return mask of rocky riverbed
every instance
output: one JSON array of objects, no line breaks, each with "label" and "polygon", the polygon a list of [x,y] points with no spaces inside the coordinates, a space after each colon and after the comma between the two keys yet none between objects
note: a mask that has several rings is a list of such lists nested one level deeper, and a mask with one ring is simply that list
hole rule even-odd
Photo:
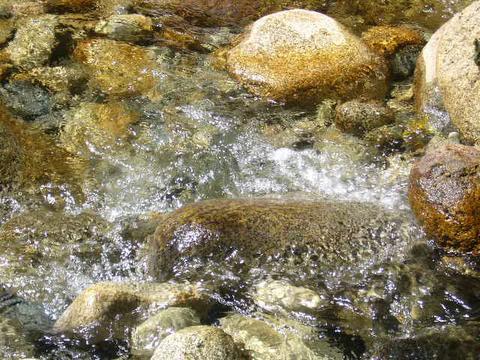
[{"label": "rocky riverbed", "polygon": [[215,360],[256,359],[477,359],[480,353],[480,123],[477,116],[480,105],[480,1],[464,0],[355,1],[305,0],[52,0],[34,1],[0,0],[0,359],[196,359]]}]

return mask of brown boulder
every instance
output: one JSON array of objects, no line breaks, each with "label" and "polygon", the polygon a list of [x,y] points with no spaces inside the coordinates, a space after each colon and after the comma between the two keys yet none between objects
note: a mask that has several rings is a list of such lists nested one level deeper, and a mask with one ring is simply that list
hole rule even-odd
[{"label": "brown boulder", "polygon": [[477,148],[456,144],[446,144],[429,150],[423,158],[415,164],[411,172],[410,179],[409,199],[413,210],[419,221],[423,224],[428,235],[434,237],[439,245],[449,250],[480,255],[480,152]]}]

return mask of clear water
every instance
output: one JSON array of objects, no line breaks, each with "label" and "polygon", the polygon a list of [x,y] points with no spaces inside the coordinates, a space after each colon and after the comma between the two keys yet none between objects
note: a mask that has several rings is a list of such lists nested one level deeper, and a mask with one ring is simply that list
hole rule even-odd
[{"label": "clear water", "polygon": [[[30,231],[25,237],[29,248],[43,255],[33,260],[14,256],[15,243],[6,244],[0,256],[0,278],[2,283],[15,289],[19,295],[29,301],[41,304],[52,321],[58,318],[75,296],[89,285],[101,281],[149,281],[138,253],[144,243],[126,235],[125,228],[133,220],[151,213],[171,211],[189,203],[206,199],[273,195],[297,198],[327,198],[375,203],[393,211],[404,212],[406,221],[416,230],[405,195],[412,158],[399,154],[390,156],[386,163],[364,161],[347,155],[345,145],[323,146],[322,150],[281,148],[273,146],[260,129],[264,123],[285,123],[314,117],[315,113],[263,101],[249,95],[222,71],[213,69],[209,55],[185,53],[167,56],[158,91],[163,95],[159,100],[131,99],[127,104],[141,113],[140,121],[129,128],[129,137],[105,148],[86,142],[89,173],[81,183],[86,199],[80,200],[66,187],[44,186],[38,199],[19,193],[6,193],[0,199],[4,224],[14,216],[36,210],[73,217],[86,212],[98,214],[93,224],[74,226],[57,231],[45,230],[33,223],[29,229],[16,228],[15,232]],[[302,283],[329,298],[333,311],[317,314],[296,314],[297,318],[317,329],[321,338],[327,338],[349,358],[370,357],[366,349],[386,346],[388,355],[395,359],[406,358],[413,352],[420,358],[442,358],[441,336],[456,339],[467,347],[478,347],[480,331],[475,331],[480,309],[480,283],[474,279],[448,273],[439,264],[436,251],[417,229],[417,245],[401,243],[381,251],[395,253],[378,263],[373,260],[355,272],[348,283],[334,283],[336,273],[316,283]],[[80,348],[73,340],[56,338],[49,342],[47,337],[37,348],[39,358],[114,358],[116,354],[97,348]],[[214,294],[223,306],[241,312],[250,312],[249,294]],[[89,252],[77,244],[75,232],[88,227]],[[246,287],[265,274],[259,273],[241,286]],[[334,314],[348,314],[342,322],[329,317]],[[54,241],[67,237],[73,241],[60,246]],[[369,325],[361,325],[355,316],[370,319]],[[122,353],[122,344],[116,344],[117,355]],[[244,281],[233,276],[229,281]]]}]

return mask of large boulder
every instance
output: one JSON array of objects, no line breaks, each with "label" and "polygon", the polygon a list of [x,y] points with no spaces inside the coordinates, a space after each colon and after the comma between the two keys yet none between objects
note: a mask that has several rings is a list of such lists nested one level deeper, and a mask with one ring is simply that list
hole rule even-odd
[{"label": "large boulder", "polygon": [[243,36],[240,42],[227,53],[227,68],[234,77],[255,94],[281,101],[308,103],[315,103],[324,98],[333,98],[348,99],[360,97],[369,98],[383,98],[387,90],[387,68],[382,58],[374,53],[358,38],[332,18],[317,12],[302,10],[290,10],[276,13],[262,18],[253,24]]},{"label": "large boulder", "polygon": [[476,50],[475,41],[480,38],[480,30],[478,26],[480,19],[480,1],[476,1],[449,21],[436,32],[423,51],[417,66],[416,83],[417,108],[420,113],[424,113],[431,119],[434,126],[443,131],[450,131],[458,129],[464,141],[474,144],[480,144],[480,123],[477,118],[480,110],[480,68],[476,62]]},{"label": "large boulder", "polygon": [[207,326],[193,326],[181,330],[165,338],[159,345],[151,359],[156,360],[187,359],[192,360],[238,360],[246,358],[235,344],[231,336],[227,334],[222,330],[218,328]]},{"label": "large boulder", "polygon": [[324,269],[331,267],[338,269],[342,266],[359,266],[362,262],[392,255],[389,250],[397,246],[406,246],[411,239],[404,222],[402,213],[393,214],[373,205],[349,202],[321,201],[315,202],[288,200],[258,199],[238,199],[204,201],[188,205],[166,216],[156,230],[149,243],[150,269],[157,278],[169,279],[174,273],[178,276],[184,271],[194,277],[204,273],[199,268],[208,266],[211,272],[222,271],[227,267],[238,273],[245,269],[271,265],[276,266],[283,272],[289,266],[281,261],[297,257],[293,271],[305,270],[302,274],[311,273],[304,267],[314,267],[316,276]]},{"label": "large boulder", "polygon": [[409,195],[411,206],[416,216],[424,226],[426,231],[430,236],[434,237],[439,245],[449,250],[476,255],[480,255],[480,150],[468,146],[453,144],[446,144],[435,148],[431,148],[421,160],[416,163],[411,172]]}]

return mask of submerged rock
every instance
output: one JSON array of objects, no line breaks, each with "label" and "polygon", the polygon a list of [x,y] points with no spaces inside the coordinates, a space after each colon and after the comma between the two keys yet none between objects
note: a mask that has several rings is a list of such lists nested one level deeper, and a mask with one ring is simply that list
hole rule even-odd
[{"label": "submerged rock", "polygon": [[96,88],[105,93],[112,96],[133,96],[137,95],[152,96],[156,87],[160,80],[160,70],[158,65],[155,60],[155,55],[150,51],[144,48],[112,40],[102,39],[94,39],[80,42],[74,52],[74,58],[86,65],[88,71],[91,76],[91,85]]},{"label": "submerged rock", "polygon": [[56,17],[52,15],[45,15],[45,16],[29,18],[24,23],[20,24],[14,38],[9,44],[6,50],[13,64],[24,69],[30,69],[47,64],[50,59],[53,50],[57,42],[55,31],[58,21]]},{"label": "submerged rock", "polygon": [[153,36],[153,21],[148,17],[137,14],[124,14],[122,15],[113,15],[105,20],[100,21],[95,28],[95,31],[99,34],[105,35],[109,38],[114,40],[129,41],[137,41],[146,42]]},{"label": "submerged rock", "polygon": [[394,115],[392,111],[379,102],[362,102],[355,100],[353,100],[337,106],[336,111],[335,125],[342,131],[361,137],[366,133],[379,127],[392,123],[394,120]]},{"label": "submerged rock", "polygon": [[255,22],[243,36],[239,44],[230,50],[227,55],[227,68],[242,84],[255,94],[281,101],[298,102],[311,105],[325,98],[334,98],[347,99],[364,97],[369,98],[383,98],[387,90],[387,69],[382,59],[371,51],[362,41],[333,19],[323,14],[304,10],[290,10],[267,16]]},{"label": "submerged rock", "polygon": [[28,81],[8,81],[0,90],[1,99],[14,114],[26,119],[30,120],[48,113],[52,110],[53,104],[51,94],[44,88]]},{"label": "submerged rock", "polygon": [[261,199],[237,199],[204,201],[188,205],[166,216],[149,242],[150,270],[158,279],[166,279],[192,269],[190,276],[199,276],[202,272],[201,267],[212,266],[211,271],[223,271],[224,265],[239,273],[250,268],[272,265],[280,267],[288,259],[296,258],[296,271],[305,271],[301,274],[309,274],[308,269],[315,267],[318,277],[320,272],[331,267],[339,267],[359,266],[363,262],[390,256],[395,247],[407,245],[411,239],[401,213],[394,214],[372,205],[362,203],[326,201],[317,202]]},{"label": "submerged rock", "polygon": [[480,208],[480,150],[468,146],[452,144],[446,144],[435,148],[431,148],[421,160],[416,163],[411,172],[410,179],[409,198],[414,213],[424,226],[427,233],[436,239],[437,243],[448,250],[476,255],[480,255],[480,224],[479,220]]},{"label": "submerged rock", "polygon": [[60,139],[63,147],[73,153],[86,157],[91,155],[92,147],[96,151],[103,151],[111,148],[125,140],[129,134],[129,127],[139,120],[139,116],[136,112],[131,110],[123,102],[110,102],[101,104],[84,102],[79,106],[71,110],[65,114],[66,123],[60,134]]},{"label": "submerged rock", "polygon": [[274,312],[285,313],[287,314],[293,311],[305,312],[312,311],[318,311],[321,307],[326,305],[325,301],[313,290],[303,287],[294,286],[286,281],[277,280],[275,281],[265,281],[256,285],[256,289],[252,296],[255,303],[267,311]]},{"label": "submerged rock", "polygon": [[136,355],[151,356],[162,340],[168,336],[184,328],[192,326],[200,325],[200,318],[194,310],[187,308],[170,307],[164,310],[162,310],[135,328],[132,334],[132,352]]},{"label": "submerged rock", "polygon": [[265,321],[246,317],[239,314],[232,314],[220,320],[221,328],[227,333],[232,336],[236,343],[241,343],[248,352],[252,359],[259,360],[291,359],[308,360],[318,360],[322,359],[336,360],[343,359],[343,354],[339,351],[334,349],[327,344],[317,340],[314,350],[308,346],[308,338],[312,337],[313,330],[306,326],[298,324],[297,326],[291,327],[292,321],[281,321],[284,319],[275,319],[276,326]]},{"label": "submerged rock", "polygon": [[78,180],[85,170],[83,163],[72,158],[71,154],[56,146],[50,138],[43,134],[34,132],[23,122],[10,116],[7,109],[0,107],[0,185],[10,187],[19,186],[26,190],[38,190],[38,186],[47,184],[54,185],[69,185],[75,194],[81,196],[81,191]]},{"label": "submerged rock", "polygon": [[186,359],[193,360],[238,360],[246,358],[235,344],[231,336],[227,334],[221,329],[209,326],[193,326],[181,330],[165,338],[159,345],[151,359],[156,360]]},{"label": "submerged rock", "polygon": [[80,294],[55,323],[54,328],[55,332],[83,337],[94,343],[115,339],[128,339],[130,331],[150,314],[163,308],[171,306],[185,306],[197,308],[202,312],[208,311],[208,299],[198,286],[186,284],[122,284],[105,282],[92,285]]}]

